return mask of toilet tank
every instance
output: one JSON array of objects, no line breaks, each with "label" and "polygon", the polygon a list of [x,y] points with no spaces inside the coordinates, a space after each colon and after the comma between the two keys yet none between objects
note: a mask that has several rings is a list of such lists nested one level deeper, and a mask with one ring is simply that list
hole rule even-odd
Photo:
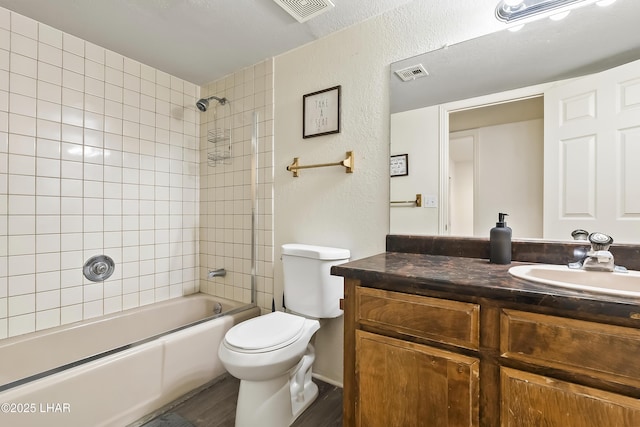
[{"label": "toilet tank", "polygon": [[343,278],[330,275],[331,266],[348,262],[350,257],[350,251],[346,249],[299,244],[284,244],[282,248],[282,257],[284,277],[284,295],[286,308],[296,313],[313,318],[334,318],[343,314],[338,302],[344,297]]}]

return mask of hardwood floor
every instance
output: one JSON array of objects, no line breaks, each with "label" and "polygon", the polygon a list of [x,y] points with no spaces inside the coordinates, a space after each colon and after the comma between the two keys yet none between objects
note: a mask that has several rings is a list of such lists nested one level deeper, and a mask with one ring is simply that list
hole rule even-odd
[{"label": "hardwood floor", "polygon": [[[167,412],[176,413],[197,427],[234,427],[235,414],[239,385],[239,380],[227,374],[211,386],[190,397],[186,400],[170,408]],[[319,388],[319,395],[313,403],[295,422],[291,427],[337,427],[342,425],[342,389],[332,385],[314,379]]]}]

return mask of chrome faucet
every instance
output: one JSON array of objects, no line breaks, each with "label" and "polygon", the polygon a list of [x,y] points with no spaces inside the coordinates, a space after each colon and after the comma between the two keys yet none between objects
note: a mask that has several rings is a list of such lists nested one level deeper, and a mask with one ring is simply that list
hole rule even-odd
[{"label": "chrome faucet", "polygon": [[222,277],[226,276],[227,271],[223,268],[217,268],[219,269],[209,270],[208,277],[210,279],[214,278],[215,277]]},{"label": "chrome faucet", "polygon": [[[588,235],[588,240],[592,246],[585,254],[584,250],[574,250],[574,255],[580,254],[583,257],[579,260],[568,264],[569,268],[578,269],[583,269],[589,271],[622,272],[627,272],[626,268],[620,266],[616,266],[614,262],[614,256],[608,249],[613,242],[613,238],[603,233],[595,232]],[[576,235],[582,235],[587,232],[583,230],[575,230],[572,234],[575,240],[585,240],[581,238],[576,238]]]}]

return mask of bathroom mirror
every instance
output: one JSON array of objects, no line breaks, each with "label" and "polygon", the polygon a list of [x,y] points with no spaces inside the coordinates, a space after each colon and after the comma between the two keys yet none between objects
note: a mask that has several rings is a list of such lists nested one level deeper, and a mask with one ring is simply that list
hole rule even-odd
[{"label": "bathroom mirror", "polygon": [[[390,182],[391,234],[441,234],[486,236],[496,220],[499,207],[487,196],[502,191],[502,183],[517,175],[521,169],[517,166],[494,180],[491,188],[474,188],[476,206],[496,215],[484,218],[481,225],[453,230],[449,227],[453,213],[448,211],[451,206],[449,165],[454,160],[442,158],[443,148],[463,159],[465,150],[448,146],[454,130],[462,143],[458,147],[464,147],[468,131],[474,128],[530,121],[535,125],[527,134],[542,133],[542,121],[545,113],[540,95],[545,87],[552,87],[558,82],[603,71],[640,59],[640,40],[637,36],[637,18],[640,14],[640,1],[618,0],[607,7],[592,5],[574,11],[563,21],[542,20],[530,23],[517,32],[504,30],[393,63],[390,74],[391,155],[410,153],[410,177],[391,177]],[[524,182],[538,181],[533,191],[540,193],[529,197],[530,189],[519,191],[527,194],[525,211],[540,211],[538,222],[542,223],[542,205],[549,202],[551,196],[543,188],[541,169],[547,167],[541,146],[537,152],[523,154],[518,150],[512,150],[527,164],[533,175],[523,178]],[[518,214],[506,219],[514,229],[514,238],[570,239],[569,234],[543,235],[541,226],[529,228],[530,219],[518,218],[524,214]],[[429,75],[405,83],[394,71],[422,65]],[[616,170],[609,177],[598,176],[598,181],[610,182],[611,188],[598,187],[598,192],[608,191],[615,192]],[[628,240],[626,230],[618,228],[614,236],[617,242],[638,243],[637,239]],[[481,110],[472,110],[471,105],[490,104],[498,113],[492,116]],[[509,152],[499,152],[501,165],[516,164]],[[496,92],[500,99],[510,94],[524,102],[517,104],[506,104],[495,97]],[[410,118],[426,108],[434,110],[430,117]],[[403,189],[403,180],[420,181],[419,185]],[[422,207],[418,208],[412,201],[420,192]],[[639,228],[638,222],[630,222],[625,227]],[[423,138],[414,138],[419,133],[430,134]],[[446,135],[442,123],[447,125]]]}]

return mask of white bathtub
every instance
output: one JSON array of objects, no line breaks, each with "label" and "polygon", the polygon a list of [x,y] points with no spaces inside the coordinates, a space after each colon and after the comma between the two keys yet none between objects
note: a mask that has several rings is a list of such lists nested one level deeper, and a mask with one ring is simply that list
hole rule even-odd
[{"label": "white bathtub", "polygon": [[[0,341],[0,426],[56,427],[123,426],[148,414],[186,393],[210,381],[225,372],[217,356],[218,347],[227,330],[235,324],[259,314],[259,309],[204,294],[195,294],[102,317]],[[204,321],[212,316],[217,302],[222,303],[223,315]]]}]

